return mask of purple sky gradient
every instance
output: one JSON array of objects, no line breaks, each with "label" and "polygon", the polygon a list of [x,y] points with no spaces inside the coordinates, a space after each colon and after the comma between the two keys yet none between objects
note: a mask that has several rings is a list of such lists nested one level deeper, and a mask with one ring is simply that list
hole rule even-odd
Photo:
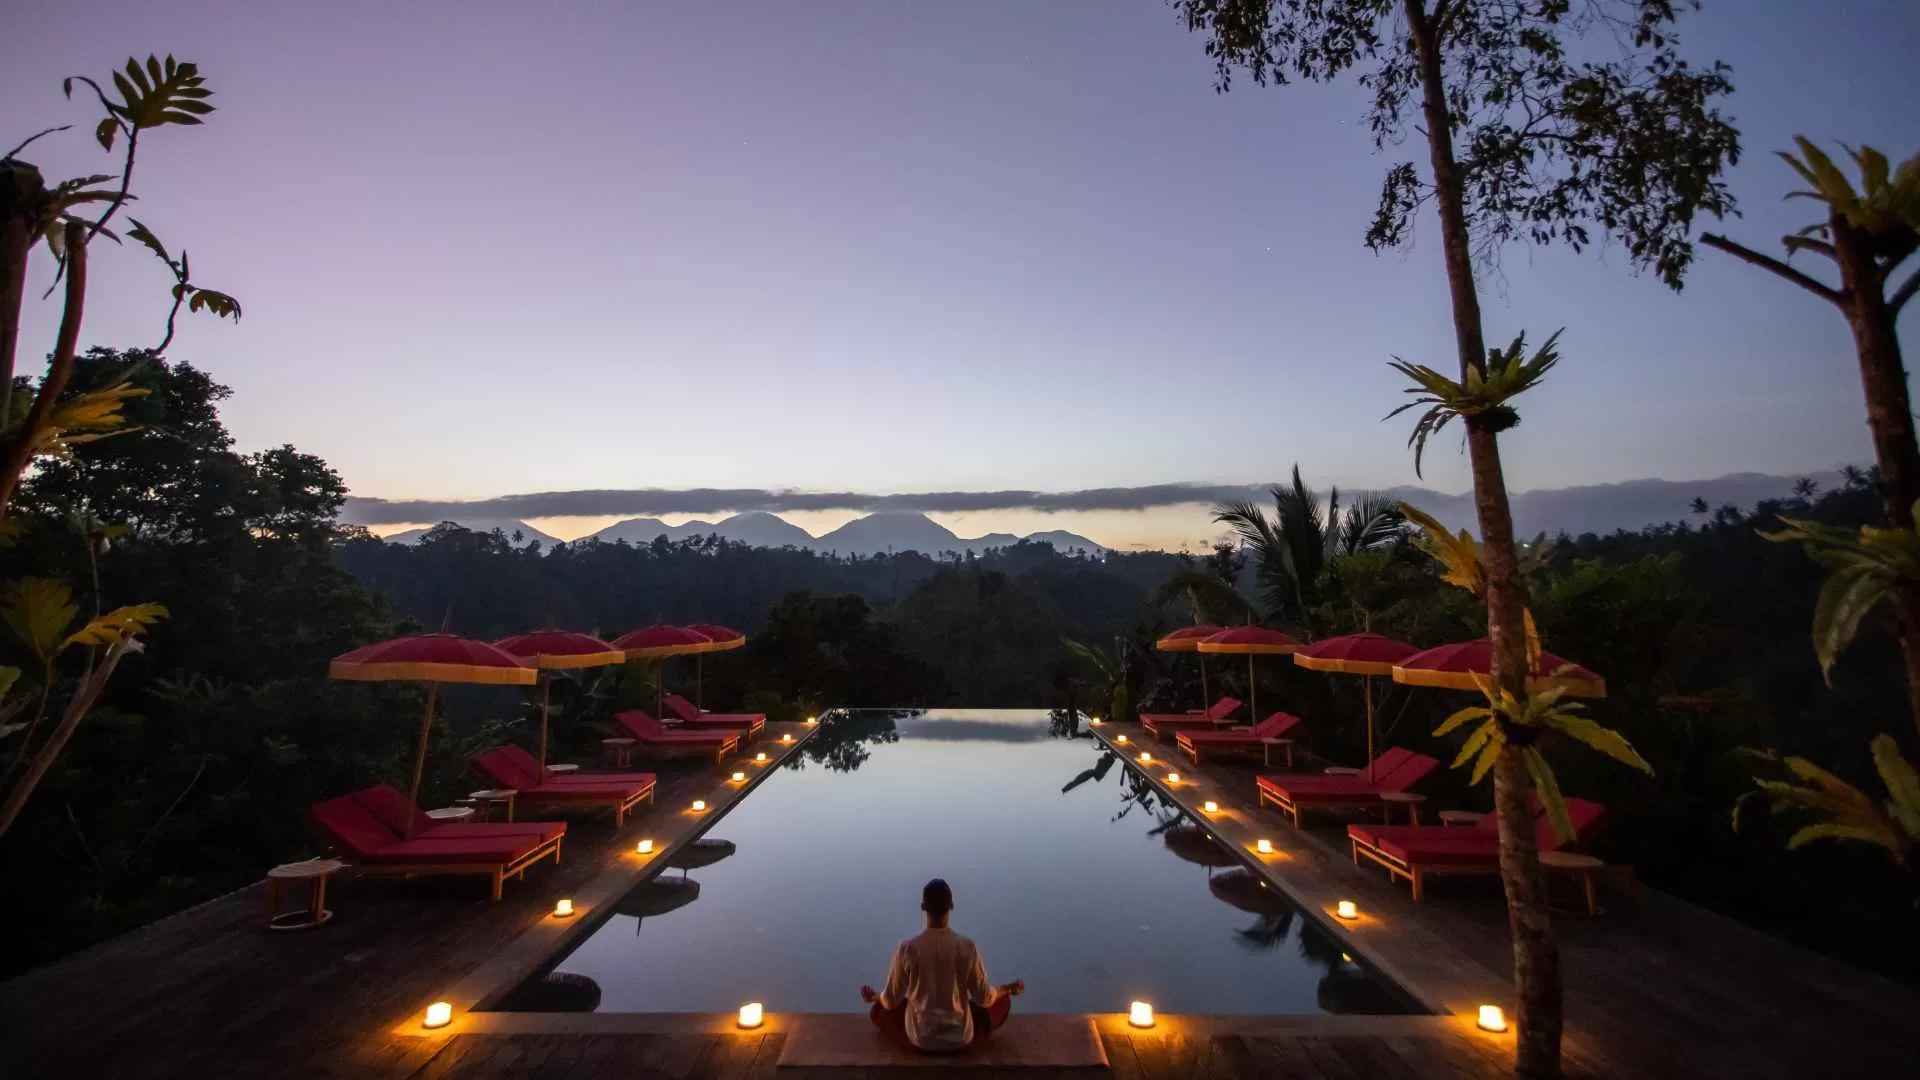
[{"label": "purple sky gradient", "polygon": [[[0,52],[7,143],[57,121],[81,125],[28,154],[53,176],[111,169],[86,134],[95,111],[60,99],[59,80],[153,50],[200,62],[220,108],[205,128],[155,131],[140,160],[138,216],[192,256],[198,278],[243,298],[245,322],[188,321],[172,351],[235,388],[224,415],[244,448],[291,442],[334,463],[359,495],[455,499],[568,488],[735,486],[893,491],[1266,481],[1298,461],[1322,485],[1412,483],[1406,420],[1379,421],[1401,398],[1390,354],[1452,367],[1443,277],[1430,220],[1412,250],[1376,258],[1360,243],[1388,158],[1373,154],[1353,84],[1215,93],[1202,44],[1159,2],[901,4],[107,3],[16,0]],[[1514,487],[1821,468],[1870,457],[1845,324],[1820,302],[1704,249],[1684,295],[1630,274],[1624,255],[1514,249],[1487,304],[1489,338],[1564,328],[1564,361],[1507,441]],[[1731,178],[1747,216],[1726,229],[1759,246],[1809,219],[1808,205],[1780,203],[1792,177],[1770,153],[1797,132],[1878,145],[1899,159],[1920,150],[1911,56],[1920,55],[1920,7],[1907,0],[1713,0],[1682,28],[1693,54],[1732,62],[1746,156]],[[165,271],[132,249],[98,256],[87,343],[148,344],[165,312]],[[1449,435],[1429,453],[1428,483],[1460,490],[1466,470]],[[55,305],[30,301],[22,358],[51,343]]]}]

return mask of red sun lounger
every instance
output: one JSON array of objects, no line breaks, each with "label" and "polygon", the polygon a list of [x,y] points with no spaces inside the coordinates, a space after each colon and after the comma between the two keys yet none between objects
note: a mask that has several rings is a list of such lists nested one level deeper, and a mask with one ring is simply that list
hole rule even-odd
[{"label": "red sun lounger", "polygon": [[[1363,856],[1388,870],[1391,877],[1409,880],[1414,901],[1423,898],[1425,877],[1436,875],[1498,874],[1499,854],[1497,819],[1490,813],[1470,827],[1350,824],[1348,832],[1353,858],[1357,865]],[[1565,802],[1576,833],[1571,841],[1563,842],[1549,819],[1536,807],[1536,843],[1542,852],[1583,844],[1589,840],[1606,814],[1603,806],[1584,799],[1569,798]]]},{"label": "red sun lounger", "polygon": [[518,747],[508,746],[486,751],[470,760],[475,773],[496,787],[516,790],[519,803],[561,806],[604,806],[612,809],[617,828],[624,826],[624,815],[641,801],[652,801],[655,789],[655,776],[647,773],[582,774],[564,779],[545,773],[530,754]]},{"label": "red sun lounger", "polygon": [[384,819],[397,812],[409,819],[417,812],[397,790],[387,797],[377,788],[324,801],[309,808],[309,824],[326,845],[346,858],[360,874],[415,874],[424,875],[487,874],[491,880],[491,898],[499,901],[507,877],[523,877],[527,869],[549,855],[558,863],[565,823],[522,822],[501,827],[490,825],[436,824],[408,838]]},{"label": "red sun lounger", "polygon": [[632,709],[614,714],[613,718],[628,737],[634,738],[639,745],[658,751],[683,749],[714,753],[717,761],[723,760],[726,755],[739,749],[741,738],[737,732],[717,730],[712,731],[669,729],[653,716],[640,709]]},{"label": "red sun lounger", "polygon": [[1176,741],[1179,750],[1191,755],[1197,765],[1203,751],[1217,752],[1231,750],[1262,749],[1264,739],[1287,737],[1301,722],[1299,717],[1277,710],[1255,726],[1217,730],[1181,731]]},{"label": "red sun lounger", "polygon": [[1395,746],[1383,752],[1368,770],[1349,774],[1290,774],[1264,775],[1256,778],[1260,805],[1272,802],[1299,827],[1302,809],[1316,809],[1384,806],[1380,795],[1407,791],[1438,767],[1438,760]]},{"label": "red sun lounger", "polygon": [[1210,730],[1230,723],[1230,717],[1242,704],[1239,699],[1228,696],[1218,700],[1208,709],[1203,711],[1197,710],[1184,714],[1140,714],[1140,721],[1144,729],[1159,739],[1166,734],[1187,730]]},{"label": "red sun lounger", "polygon": [[757,713],[726,714],[705,712],[679,694],[666,694],[664,698],[665,706],[680,722],[680,727],[672,730],[711,731],[733,731],[739,733],[745,741],[749,741],[765,730],[766,715]]}]

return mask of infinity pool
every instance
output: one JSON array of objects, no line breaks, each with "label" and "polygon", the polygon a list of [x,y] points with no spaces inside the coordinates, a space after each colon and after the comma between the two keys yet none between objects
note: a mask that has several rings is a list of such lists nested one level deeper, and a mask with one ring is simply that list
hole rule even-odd
[{"label": "infinity pool", "polygon": [[930,877],[945,877],[956,894],[953,927],[980,943],[992,981],[1025,980],[1028,992],[1016,1007],[1033,1012],[1113,1012],[1144,998],[1163,1011],[1218,1013],[1393,1013],[1413,1011],[1402,994],[1343,955],[1339,945],[1276,893],[1249,877],[1237,859],[1091,740],[1044,711],[861,711],[830,714],[799,756],[711,826],[699,846],[624,899],[611,917],[545,973],[515,991],[503,1009],[722,1013],[754,999],[774,1011],[857,1011],[860,984],[882,985],[893,945],[920,930],[919,889]]}]

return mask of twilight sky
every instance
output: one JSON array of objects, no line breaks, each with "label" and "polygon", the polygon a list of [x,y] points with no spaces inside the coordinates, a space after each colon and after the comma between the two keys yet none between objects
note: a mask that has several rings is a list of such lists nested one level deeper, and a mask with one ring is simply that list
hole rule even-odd
[{"label": "twilight sky", "polygon": [[[54,122],[80,125],[27,154],[53,176],[112,169],[87,136],[95,111],[61,99],[58,80],[156,50],[199,62],[221,107],[205,128],[155,131],[141,154],[136,214],[192,256],[197,279],[242,297],[245,322],[188,321],[171,352],[234,387],[223,414],[244,449],[290,442],[331,462],[359,495],[440,500],[587,488],[779,487],[888,492],[1268,481],[1297,461],[1322,485],[1414,483],[1404,420],[1379,422],[1401,397],[1390,354],[1451,367],[1445,288],[1430,220],[1410,251],[1375,257],[1360,242],[1388,158],[1372,153],[1353,84],[1215,93],[1201,42],[1154,0],[1023,3],[290,3],[10,1],[0,61],[6,144]],[[1630,271],[1622,254],[1513,249],[1486,305],[1490,340],[1565,327],[1563,363],[1505,442],[1515,488],[1744,471],[1803,472],[1870,457],[1846,327],[1828,306],[1705,249],[1682,296]],[[1798,133],[1875,144],[1900,159],[1920,149],[1911,58],[1920,54],[1920,7],[1909,0],[1712,0],[1681,28],[1693,56],[1731,62],[1746,155],[1731,177],[1746,217],[1724,228],[1758,247],[1810,219],[1808,204],[1780,202],[1792,176],[1770,153]],[[85,342],[129,346],[157,339],[168,279],[142,252],[97,255]],[[980,512],[942,517],[964,533],[1070,527],[1109,542],[1210,532],[1203,513],[1191,507],[1094,515]],[[1466,468],[1450,435],[1429,452],[1428,484],[1464,489]],[[58,312],[31,300],[21,357],[45,353]],[[811,528],[846,515],[792,515]]]}]

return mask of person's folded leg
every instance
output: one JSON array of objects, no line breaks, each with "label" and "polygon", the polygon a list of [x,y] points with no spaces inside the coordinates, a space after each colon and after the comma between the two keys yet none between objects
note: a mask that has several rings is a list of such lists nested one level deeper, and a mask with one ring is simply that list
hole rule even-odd
[{"label": "person's folded leg", "polygon": [[986,1007],[975,1005],[970,1006],[974,1027],[974,1041],[979,1041],[1004,1024],[1009,1016],[1012,1004],[1012,996],[1004,994],[992,1006]]},{"label": "person's folded leg", "polygon": [[870,1011],[870,1018],[874,1024],[884,1032],[905,1037],[904,1008],[888,1009],[875,1002]]}]

